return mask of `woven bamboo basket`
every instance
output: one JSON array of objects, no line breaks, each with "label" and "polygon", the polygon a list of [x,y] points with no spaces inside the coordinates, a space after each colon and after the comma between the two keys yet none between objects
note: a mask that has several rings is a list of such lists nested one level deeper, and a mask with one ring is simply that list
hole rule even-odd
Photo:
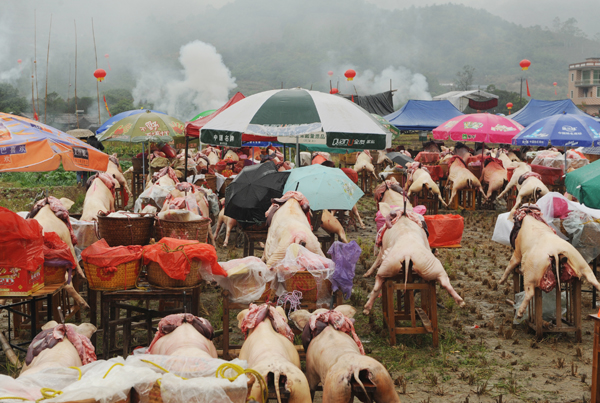
[{"label": "woven bamboo basket", "polygon": [[[161,387],[157,381],[150,390],[148,397],[148,403],[163,403],[162,395],[161,391]],[[227,401],[234,402],[240,402],[240,395],[244,395],[246,389],[236,389],[232,386],[223,388],[223,390],[229,399]],[[121,403],[120,401],[116,403]]]},{"label": "woven bamboo basket", "polygon": [[118,290],[122,290],[134,288],[140,271],[140,260],[134,260],[134,261],[123,263],[117,266],[116,267],[117,271],[110,271],[105,268],[99,267],[91,263],[83,262],[84,269],[89,285],[90,289],[101,291]]},{"label": "woven bamboo basket", "polygon": [[391,173],[387,175],[386,180],[390,180],[393,178],[403,187],[406,181],[406,177],[403,173],[399,172],[394,172],[396,173]]},{"label": "woven bamboo basket", "polygon": [[155,238],[158,240],[164,237],[168,237],[177,239],[196,240],[202,243],[206,243],[209,229],[210,229],[210,218],[204,218],[199,221],[181,222],[157,219],[155,226]]},{"label": "woven bamboo basket", "polygon": [[146,159],[144,158],[134,158],[136,157],[132,158],[132,166],[134,171],[143,171],[144,168],[147,173],[148,171],[148,163]]},{"label": "woven bamboo basket", "polygon": [[151,239],[154,222],[153,216],[149,216],[132,218],[126,218],[106,217],[99,215],[97,223],[97,233],[98,239],[105,239],[109,246],[113,247],[122,245],[126,246],[131,245],[147,245]]},{"label": "woven bamboo basket", "polygon": [[174,279],[168,276],[161,267],[159,263],[151,262],[147,267],[147,279],[150,284],[158,288],[186,288],[193,287],[201,283],[202,278],[198,270],[202,262],[198,260],[191,260],[191,269],[185,280],[180,280]]},{"label": "woven bamboo basket", "polygon": [[284,282],[284,284],[286,291],[291,292],[297,290],[302,292],[302,302],[316,302],[318,297],[318,296],[331,295],[332,291],[332,286],[330,281],[326,279],[321,280],[318,282],[316,278],[308,271],[298,271],[291,277]]},{"label": "woven bamboo basket", "polygon": [[44,265],[44,281],[45,285],[56,284],[61,284],[65,283],[65,275],[68,269],[67,266],[60,266],[56,267]]},{"label": "woven bamboo basket", "polygon": [[229,177],[224,181],[224,182],[220,190],[219,191],[219,196],[221,197],[225,197],[226,188],[229,186],[234,179],[235,178]]},{"label": "woven bamboo basket", "polygon": [[346,153],[346,158],[345,162],[347,165],[351,165],[356,164],[357,157],[359,153],[357,152],[353,152],[355,153],[347,154]]},{"label": "woven bamboo basket", "polygon": [[217,186],[216,175],[212,174],[206,174],[205,176],[205,180],[207,184],[207,187],[213,191],[213,193],[217,193]]}]

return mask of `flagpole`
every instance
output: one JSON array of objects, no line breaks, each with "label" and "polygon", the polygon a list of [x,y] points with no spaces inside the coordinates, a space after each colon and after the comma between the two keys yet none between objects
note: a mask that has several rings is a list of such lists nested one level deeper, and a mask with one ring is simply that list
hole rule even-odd
[{"label": "flagpole", "polygon": [[[94,45],[95,55],[96,65],[96,69],[98,69],[97,53],[96,46],[94,29],[93,18],[92,19],[92,28]],[[98,120],[100,126],[101,124],[100,108],[99,95],[99,83],[97,80],[97,92],[98,112]]]},{"label": "flagpole", "polygon": [[45,101],[44,122],[46,125],[47,109],[47,99],[48,81],[48,77],[49,57],[50,42],[51,36],[52,16],[52,13],[51,15],[48,42],[47,59],[46,76],[45,97]]},{"label": "flagpole", "polygon": [[[39,87],[38,83],[37,66],[37,22],[36,9],[34,9],[34,55],[35,77],[36,98],[37,108],[38,113],[40,111],[39,102]],[[39,120],[39,114],[38,116],[38,122]]]},{"label": "flagpole", "polygon": [[75,113],[77,124],[77,128],[79,129],[78,111],[77,106],[77,90],[76,92],[77,84],[77,39],[76,24],[76,20],[74,20],[75,36],[75,73],[74,86],[75,106]]}]

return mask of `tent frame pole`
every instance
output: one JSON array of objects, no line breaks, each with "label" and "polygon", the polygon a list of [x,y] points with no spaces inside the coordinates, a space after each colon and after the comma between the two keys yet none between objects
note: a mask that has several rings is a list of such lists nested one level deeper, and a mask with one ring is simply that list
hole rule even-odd
[{"label": "tent frame pole", "polygon": [[184,181],[187,182],[188,161],[189,139],[189,138],[186,134],[185,141],[185,152],[184,159],[185,157],[184,171],[185,169],[184,177]]},{"label": "tent frame pole", "polygon": [[300,167],[300,162],[299,145],[299,136],[296,136],[296,167]]}]

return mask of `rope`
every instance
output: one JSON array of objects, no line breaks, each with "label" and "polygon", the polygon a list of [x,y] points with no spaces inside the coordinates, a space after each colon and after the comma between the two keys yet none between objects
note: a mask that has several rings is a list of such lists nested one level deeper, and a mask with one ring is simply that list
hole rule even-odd
[{"label": "rope", "polygon": [[106,377],[115,366],[124,366],[124,364],[120,363],[116,363],[112,365],[103,377],[104,380]]},{"label": "rope", "polygon": [[[155,363],[148,360],[142,359],[140,361],[150,364],[158,368],[166,373],[170,373],[170,371],[163,367]],[[182,377],[178,375],[173,373],[173,375],[175,375],[179,377],[184,380],[186,380],[189,378]]]},{"label": "rope", "polygon": [[[251,368],[244,370],[241,366],[228,362],[219,366],[216,372],[216,378],[222,377],[221,378],[227,379],[231,382],[235,381],[240,375],[245,374],[249,374],[253,375],[260,384],[264,396],[263,401],[267,402],[268,396],[268,388],[267,383],[263,376],[257,371]],[[226,377],[225,372],[230,369],[238,373],[233,377]]]},{"label": "rope", "polygon": [[80,368],[79,367],[71,366],[72,367],[67,367],[73,369],[74,369],[78,371],[78,379],[76,380],[81,380],[82,374],[82,372]]},{"label": "rope", "polygon": [[39,391],[41,391],[42,396],[41,398],[36,400],[36,402],[38,402],[44,400],[53,398],[58,396],[62,394],[63,392],[59,390],[55,390],[50,388],[43,388]]},{"label": "rope", "polygon": [[19,400],[28,401],[31,399],[21,397],[13,396],[7,396],[3,397],[0,397],[0,400]]}]

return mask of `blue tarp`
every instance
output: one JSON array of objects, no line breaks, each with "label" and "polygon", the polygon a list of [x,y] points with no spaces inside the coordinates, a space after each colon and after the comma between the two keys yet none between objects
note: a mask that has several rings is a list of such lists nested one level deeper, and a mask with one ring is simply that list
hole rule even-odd
[{"label": "blue tarp", "polygon": [[447,100],[432,101],[410,100],[402,108],[395,112],[383,117],[400,130],[415,130],[430,131],[434,129],[449,120],[457,116],[464,115],[452,103]]},{"label": "blue tarp", "polygon": [[508,117],[526,127],[532,123],[542,118],[564,113],[582,115],[588,115],[582,111],[569,99],[553,101],[548,101],[532,99],[522,109]]}]

